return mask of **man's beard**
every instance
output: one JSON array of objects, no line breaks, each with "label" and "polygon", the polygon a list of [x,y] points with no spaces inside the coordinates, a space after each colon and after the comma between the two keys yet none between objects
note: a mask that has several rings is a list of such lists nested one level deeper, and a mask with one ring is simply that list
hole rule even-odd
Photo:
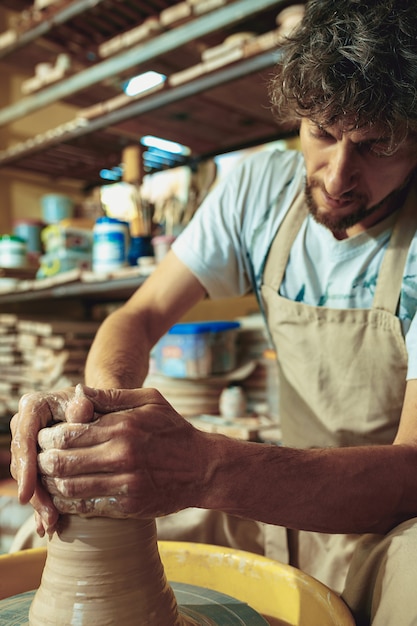
[{"label": "man's beard", "polygon": [[323,214],[319,213],[319,208],[312,195],[312,190],[314,187],[321,188],[321,184],[315,181],[309,183],[306,179],[305,186],[305,196],[308,209],[310,213],[317,223],[321,224],[326,227],[334,233],[339,233],[343,232],[368,218],[377,211],[385,204],[392,204],[393,208],[400,208],[405,198],[406,192],[413,175],[411,173],[400,187],[395,189],[379,202],[371,207],[367,208],[364,196],[352,194],[344,199],[357,203],[357,208],[348,215],[338,216]]}]

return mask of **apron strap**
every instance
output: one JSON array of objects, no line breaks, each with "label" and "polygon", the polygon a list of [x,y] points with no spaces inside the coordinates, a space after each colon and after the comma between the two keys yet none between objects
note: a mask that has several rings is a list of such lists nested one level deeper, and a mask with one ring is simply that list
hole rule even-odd
[{"label": "apron strap", "polygon": [[263,275],[263,282],[278,293],[280,287],[283,280],[291,248],[300,228],[308,213],[305,203],[305,198],[304,191],[298,193],[279,227],[279,237],[275,236],[269,251],[266,262]]},{"label": "apron strap", "polygon": [[372,308],[385,310],[395,315],[398,307],[402,284],[402,279],[410,245],[417,229],[417,208],[416,185],[412,184],[403,207],[399,213],[393,229],[389,244],[382,261],[376,286]]}]

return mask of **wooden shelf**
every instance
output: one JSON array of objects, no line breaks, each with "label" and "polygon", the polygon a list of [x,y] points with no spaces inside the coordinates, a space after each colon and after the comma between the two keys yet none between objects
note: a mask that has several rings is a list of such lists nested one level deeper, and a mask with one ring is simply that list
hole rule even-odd
[{"label": "wooden shelf", "polygon": [[[188,163],[192,166],[200,160],[243,147],[287,137],[289,133],[288,123],[278,124],[270,112],[267,90],[271,69],[280,58],[279,46],[252,51],[240,59],[215,67],[204,67],[204,72],[179,84],[171,79],[202,64],[202,52],[216,48],[232,34],[251,30],[256,40],[275,32],[277,13],[296,0],[227,0],[224,5],[162,27],[160,31],[144,40],[104,58],[99,53],[100,46],[119,37],[123,37],[150,18],[158,20],[163,13],[185,3],[172,0],[162,0],[156,5],[140,3],[132,7],[129,0],[74,0],[61,6],[51,4],[51,16],[22,34],[11,48],[0,52],[25,73],[33,71],[33,65],[49,60],[58,51],[67,51],[74,61],[73,71],[63,79],[0,109],[0,126],[6,125],[59,101],[75,106],[77,112],[71,121],[0,150],[0,168],[15,167],[23,171],[46,174],[53,179],[68,178],[84,182],[86,188],[100,184],[99,173],[101,169],[111,169],[119,165],[124,148],[137,141],[145,134],[152,134],[187,145],[191,152]],[[123,93],[122,84],[130,75],[151,69],[168,77],[162,89],[129,100]],[[114,19],[116,11],[134,12],[131,24]],[[40,57],[40,42],[49,43],[49,57]]]},{"label": "wooden shelf", "polygon": [[220,69],[174,88],[166,88],[161,91],[138,100],[134,100],[129,104],[119,109],[107,112],[93,119],[88,120],[82,117],[82,114],[70,122],[20,143],[0,152],[0,167],[8,165],[39,153],[65,142],[71,141],[139,116],[156,110],[171,104],[204,92],[210,89],[275,65],[279,58],[279,51],[267,51]]},{"label": "wooden shelf", "polygon": [[212,32],[249,18],[253,15],[274,6],[284,4],[283,0],[236,0],[220,8],[209,12],[201,17],[197,17],[184,24],[175,27],[152,38],[148,41],[132,47],[52,85],[43,89],[32,96],[28,96],[9,106],[0,109],[0,125],[8,124],[48,105],[68,97],[84,89],[92,87],[98,83],[111,78],[131,68],[144,63],[161,55],[169,53],[186,44]]},{"label": "wooden shelf", "polygon": [[28,28],[17,36],[15,40],[0,49],[0,59],[6,57],[15,51],[29,44],[39,38],[46,35],[59,25],[64,24],[70,20],[86,11],[86,9],[100,4],[104,0],[76,0],[61,8],[51,5],[46,12],[45,18],[41,21]]},{"label": "wooden shelf", "polygon": [[99,277],[95,280],[90,272],[85,273],[89,280],[83,280],[83,273],[76,272],[58,275],[52,279],[43,279],[36,281],[35,286],[30,280],[27,289],[22,282],[22,287],[15,290],[0,294],[0,305],[49,300],[74,299],[92,302],[99,302],[122,301],[130,297],[134,292],[144,281],[147,277],[138,273],[137,268],[127,268],[105,279]]}]

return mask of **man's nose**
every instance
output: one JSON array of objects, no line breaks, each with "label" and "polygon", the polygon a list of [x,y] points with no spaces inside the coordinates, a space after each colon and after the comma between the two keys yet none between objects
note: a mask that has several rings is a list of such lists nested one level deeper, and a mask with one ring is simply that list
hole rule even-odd
[{"label": "man's nose", "polygon": [[327,165],[324,182],[326,192],[333,198],[338,198],[352,191],[355,187],[357,183],[359,171],[359,165],[354,151],[341,142],[337,142],[334,146]]}]

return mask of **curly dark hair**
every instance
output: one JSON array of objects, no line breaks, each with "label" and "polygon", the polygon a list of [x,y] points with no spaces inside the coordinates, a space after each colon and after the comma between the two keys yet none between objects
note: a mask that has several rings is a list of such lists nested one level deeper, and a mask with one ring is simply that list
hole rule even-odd
[{"label": "curly dark hair", "polygon": [[352,129],[381,124],[389,130],[397,142],[409,132],[415,133],[417,129],[417,0],[312,0],[306,4],[305,15],[300,25],[283,44],[282,56],[270,85],[270,95],[273,112],[281,120],[288,120],[298,126],[301,117],[309,117],[326,126],[344,120]]}]

